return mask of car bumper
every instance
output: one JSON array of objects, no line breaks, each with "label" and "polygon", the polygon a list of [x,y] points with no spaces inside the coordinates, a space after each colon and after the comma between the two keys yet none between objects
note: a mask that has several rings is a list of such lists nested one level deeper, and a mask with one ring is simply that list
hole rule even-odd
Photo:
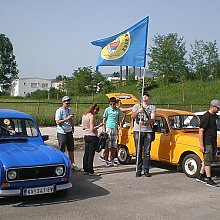
[{"label": "car bumper", "polygon": [[[0,196],[4,197],[11,196],[21,196],[22,194],[22,190],[24,189],[20,188],[22,189],[15,189],[9,190],[11,189],[7,189],[3,190],[5,189],[0,190]],[[56,188],[55,192],[58,191],[59,191],[71,188],[72,187],[72,183],[64,183],[66,184],[56,185],[55,188]]]}]

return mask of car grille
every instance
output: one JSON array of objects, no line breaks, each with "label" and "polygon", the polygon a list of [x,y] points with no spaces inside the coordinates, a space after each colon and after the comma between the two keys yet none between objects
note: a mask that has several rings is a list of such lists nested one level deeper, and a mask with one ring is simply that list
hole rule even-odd
[{"label": "car grille", "polygon": [[[32,167],[31,167],[11,168],[6,171],[9,172],[10,170],[14,170],[17,172],[17,176],[16,179],[12,180],[9,180],[7,179],[8,182],[12,182],[29,180],[33,180],[51,178],[55,178],[59,177],[55,174],[55,171],[56,167],[61,166],[64,168],[64,172],[62,176],[58,176],[61,177],[62,177],[66,174],[65,165],[61,164],[57,164],[57,165],[44,166]],[[6,179],[8,175],[6,173]]]}]

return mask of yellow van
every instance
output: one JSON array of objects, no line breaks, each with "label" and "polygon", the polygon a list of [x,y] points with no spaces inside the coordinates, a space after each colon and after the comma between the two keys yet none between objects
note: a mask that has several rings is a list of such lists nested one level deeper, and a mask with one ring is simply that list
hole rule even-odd
[{"label": "yellow van", "polygon": [[[190,112],[178,110],[166,109],[157,109],[156,114],[156,120],[155,122],[157,129],[155,133],[155,139],[152,143],[151,152],[151,160],[161,161],[169,163],[180,166],[184,172],[188,177],[195,177],[198,175],[201,168],[201,160],[203,159],[203,155],[199,148],[199,139],[198,135],[199,123],[199,119],[197,116]],[[127,164],[130,162],[131,158],[136,156],[136,153],[133,135],[133,121],[131,117],[132,112],[130,111],[126,116],[124,120],[122,132],[119,136],[118,159],[121,164]],[[211,166],[220,166],[220,143],[218,140],[218,150],[216,160]]]},{"label": "yellow van", "polygon": [[[201,160],[203,160],[203,155],[199,148],[199,139],[198,135],[199,127],[199,118],[194,114],[190,112],[186,111],[177,110],[169,109],[157,109],[156,114],[156,120],[155,122],[157,129],[155,133],[155,139],[152,143],[151,152],[151,160],[160,161],[166,162],[171,164],[178,165],[188,177],[197,177],[201,168]],[[132,112],[128,111],[125,116],[122,131],[119,135],[118,146],[118,159],[121,164],[127,164],[130,162],[131,158],[136,156],[136,152],[134,140],[133,135],[133,120],[131,117]],[[120,100],[120,94],[122,98],[121,99],[123,106],[136,104],[141,102],[137,98],[130,94],[122,93],[112,93],[106,95],[109,97],[115,97]],[[215,161],[211,166],[220,166],[220,140],[218,137],[218,149]]]}]

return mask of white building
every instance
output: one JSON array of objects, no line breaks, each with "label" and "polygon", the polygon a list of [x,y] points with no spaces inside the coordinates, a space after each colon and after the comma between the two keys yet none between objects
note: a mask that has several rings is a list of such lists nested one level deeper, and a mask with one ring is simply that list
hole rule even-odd
[{"label": "white building", "polygon": [[17,79],[12,82],[11,91],[11,96],[25,96],[29,93],[31,93],[37,90],[44,90],[49,91],[49,90],[52,86],[52,80],[50,79],[45,79],[34,77],[32,78],[23,78]]}]

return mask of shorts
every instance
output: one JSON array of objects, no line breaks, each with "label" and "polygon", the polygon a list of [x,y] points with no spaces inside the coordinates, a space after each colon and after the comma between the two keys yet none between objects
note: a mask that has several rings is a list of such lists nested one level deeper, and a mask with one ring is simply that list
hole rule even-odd
[{"label": "shorts", "polygon": [[106,128],[106,132],[108,135],[106,142],[107,149],[108,148],[117,148],[118,144],[117,145],[118,139],[118,128]]},{"label": "shorts", "polygon": [[217,148],[211,145],[205,145],[204,158],[204,165],[206,166],[210,166],[211,164],[214,160],[216,153]]},{"label": "shorts", "polygon": [[65,152],[65,148],[67,147],[67,151],[72,152],[74,151],[74,141],[73,134],[74,133],[70,132],[65,134],[57,133],[58,144],[59,142],[59,147],[62,152]]}]

